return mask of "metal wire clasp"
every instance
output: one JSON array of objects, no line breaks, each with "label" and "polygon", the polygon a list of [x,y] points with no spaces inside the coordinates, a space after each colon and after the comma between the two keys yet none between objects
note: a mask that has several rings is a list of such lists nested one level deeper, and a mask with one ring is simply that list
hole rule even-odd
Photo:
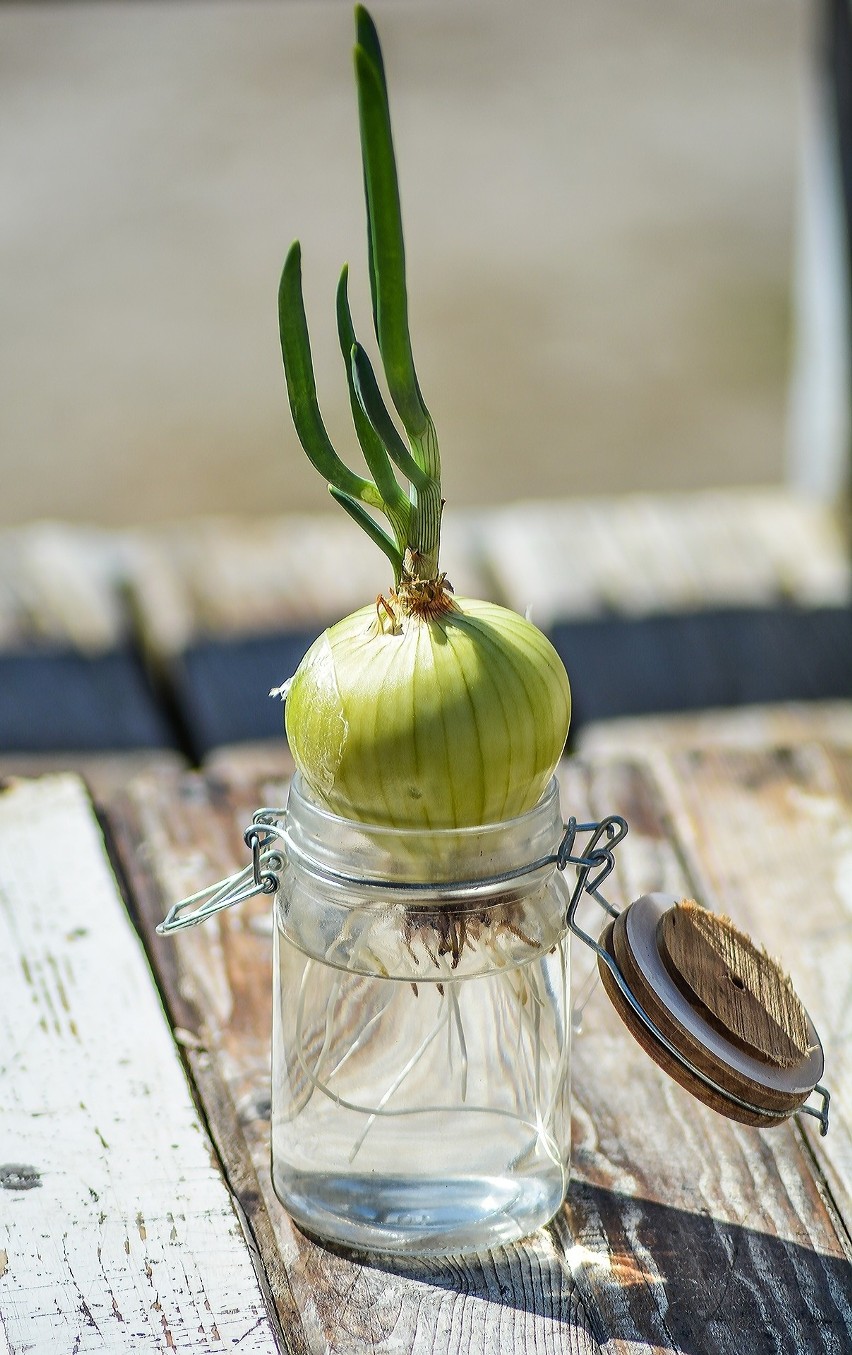
[{"label": "metal wire clasp", "polygon": [[283,822],[287,816],[285,808],[261,808],[255,812],[250,826],[245,830],[244,839],[252,854],[252,863],[242,870],[185,898],[171,907],[164,920],[156,928],[158,935],[167,935],[201,923],[211,916],[259,894],[273,894],[278,890],[285,863],[283,854],[276,844],[286,836]]},{"label": "metal wire clasp", "polygon": [[[611,917],[618,917],[618,910],[606,900],[600,891],[601,886],[615,868],[614,850],[627,834],[628,826],[624,817],[611,815],[598,822],[578,823],[574,817],[569,819],[556,858],[557,869],[563,871],[570,865],[576,866],[577,878],[566,915],[566,923],[577,936],[595,948],[596,943],[576,926],[575,913],[583,893],[590,894]],[[574,852],[577,834],[592,834],[580,855]]]},{"label": "metal wire clasp", "polygon": [[[570,864],[577,868],[577,877],[566,915],[566,924],[571,932],[593,950],[600,961],[606,965],[624,998],[647,1031],[681,1066],[709,1088],[737,1106],[765,1119],[768,1124],[777,1123],[786,1118],[788,1113],[775,1112],[754,1105],[738,1097],[709,1077],[670,1042],[637,1000],[613,956],[596,940],[581,928],[576,919],[577,909],[584,894],[591,895],[610,917],[617,918],[621,911],[610,904],[600,891],[600,887],[615,867],[614,849],[627,833],[628,827],[623,817],[612,815],[596,823],[578,824],[573,818],[569,820],[557,856],[557,868],[563,871]],[[819,1107],[802,1104],[795,1113],[809,1115],[817,1120],[823,1137],[829,1132],[830,1092],[818,1082],[812,1092],[820,1098]],[[589,832],[591,836],[581,853],[575,853],[576,836]]]}]

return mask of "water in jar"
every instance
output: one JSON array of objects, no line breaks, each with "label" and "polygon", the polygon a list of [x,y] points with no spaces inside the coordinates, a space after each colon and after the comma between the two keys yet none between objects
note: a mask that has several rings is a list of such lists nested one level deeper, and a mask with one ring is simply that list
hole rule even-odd
[{"label": "water in jar", "polygon": [[429,979],[386,977],[380,972],[360,972],[311,956],[294,944],[279,921],[277,929],[273,1058],[273,1178],[276,1191],[297,1223],[309,1231],[355,1247],[410,1253],[462,1252],[508,1243],[528,1234],[558,1211],[567,1185],[570,1136],[569,1078],[570,1038],[568,944],[566,939],[520,964],[510,964],[498,950],[499,962],[459,976],[447,962],[446,977]]}]

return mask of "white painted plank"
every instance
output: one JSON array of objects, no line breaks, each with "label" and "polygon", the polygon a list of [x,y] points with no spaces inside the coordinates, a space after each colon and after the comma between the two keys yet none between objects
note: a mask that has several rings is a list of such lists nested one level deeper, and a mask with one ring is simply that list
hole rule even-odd
[{"label": "white painted plank", "polygon": [[239,1343],[242,1352],[274,1352],[278,1348],[241,1228],[192,1101],[141,947],[126,917],[82,783],[71,775],[14,784],[0,795],[0,1061],[5,1091],[0,1108],[0,1183],[16,1184],[9,1163],[32,1168],[32,1188],[0,1191],[0,1327],[10,1352],[75,1352],[222,1351]]}]

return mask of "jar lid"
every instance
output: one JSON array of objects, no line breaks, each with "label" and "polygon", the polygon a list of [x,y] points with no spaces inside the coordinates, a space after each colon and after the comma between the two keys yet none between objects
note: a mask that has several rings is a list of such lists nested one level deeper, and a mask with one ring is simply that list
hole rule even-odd
[{"label": "jar lid", "polygon": [[603,984],[617,1011],[638,1041],[663,1069],[701,1101],[737,1121],[761,1126],[781,1121],[800,1108],[817,1086],[824,1069],[823,1051],[817,1032],[781,966],[726,918],[712,913],[693,901],[657,892],[641,896],[608,924],[600,938],[599,965]]}]

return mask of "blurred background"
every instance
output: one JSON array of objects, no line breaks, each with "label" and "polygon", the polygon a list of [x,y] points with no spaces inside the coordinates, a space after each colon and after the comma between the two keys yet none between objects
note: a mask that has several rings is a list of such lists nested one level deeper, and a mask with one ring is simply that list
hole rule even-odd
[{"label": "blurred background", "polygon": [[[849,250],[842,182],[852,185],[852,68],[847,0],[571,0],[373,0],[387,63],[406,231],[412,337],[421,383],[441,438],[447,508],[442,562],[458,590],[528,610],[559,647],[575,683],[575,728],[615,716],[846,696],[852,692],[852,611],[845,511],[849,463]],[[292,671],[316,631],[389,587],[385,560],[330,501],[291,430],[278,342],[276,292],[285,251],[299,237],[321,408],[340,454],[358,464],[333,313],[338,270],[348,260],[355,326],[372,351],[350,0],[0,3],[0,752],[170,747],[197,761],[234,742],[281,735],[281,711],[265,695]]]},{"label": "blurred background", "polygon": [[[442,438],[448,501],[484,505],[529,496],[781,482],[789,466],[798,206],[817,33],[811,6],[752,0],[707,5],[701,0],[542,0],[522,5],[499,0],[374,1],[388,66],[407,235],[413,338],[422,384]],[[334,330],[333,297],[340,265],[350,261],[356,322],[370,336],[349,0],[196,0],[192,3],[108,3],[6,4],[0,8],[0,162],[3,274],[0,522],[11,524],[42,516],[108,524],[153,522],[194,513],[280,511],[327,506],[326,494],[297,445],[287,415],[276,328],[276,287],[284,252],[294,236],[303,242],[306,293],[322,406],[340,449],[353,455],[344,380]]]}]

